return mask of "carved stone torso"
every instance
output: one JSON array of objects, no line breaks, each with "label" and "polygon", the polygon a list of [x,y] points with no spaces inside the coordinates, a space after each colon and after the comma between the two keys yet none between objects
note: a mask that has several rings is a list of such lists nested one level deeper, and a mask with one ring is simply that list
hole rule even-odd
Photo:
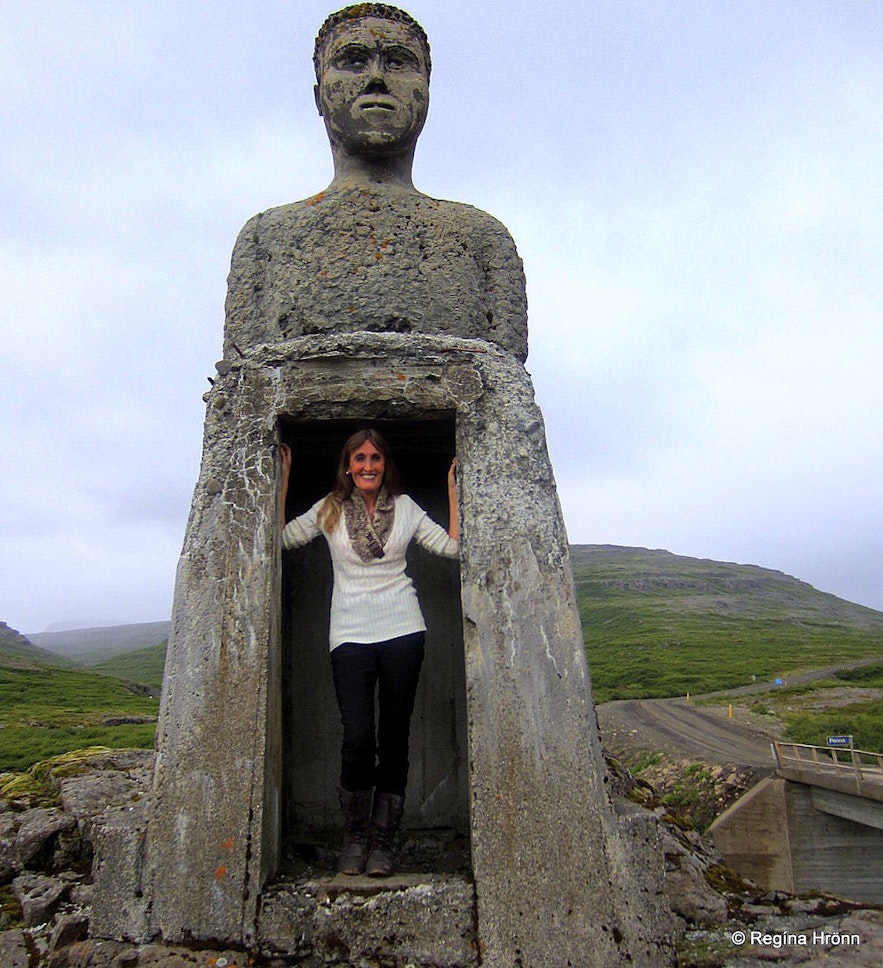
[{"label": "carved stone torso", "polygon": [[410,192],[350,188],[320,194],[311,199],[275,208],[254,217],[244,226],[234,247],[226,307],[225,350],[233,344],[240,349],[311,334],[349,333],[358,331],[439,334],[490,340],[523,362],[527,353],[526,295],[522,264],[509,233],[502,224],[479,209]]}]

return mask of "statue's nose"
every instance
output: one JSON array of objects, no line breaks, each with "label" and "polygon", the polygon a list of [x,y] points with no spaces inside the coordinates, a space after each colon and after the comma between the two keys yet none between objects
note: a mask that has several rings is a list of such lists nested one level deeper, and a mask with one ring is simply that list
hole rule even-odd
[{"label": "statue's nose", "polygon": [[366,90],[370,92],[386,91],[387,87],[384,69],[380,57],[374,57],[370,59]]}]

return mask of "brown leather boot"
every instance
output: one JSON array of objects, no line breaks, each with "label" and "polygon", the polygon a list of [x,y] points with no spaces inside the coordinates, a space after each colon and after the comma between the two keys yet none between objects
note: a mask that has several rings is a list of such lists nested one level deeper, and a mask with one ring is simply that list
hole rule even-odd
[{"label": "brown leather boot", "polygon": [[344,840],[343,847],[338,859],[338,873],[354,875],[364,873],[366,864],[372,791],[368,790],[352,792],[339,788],[339,798],[344,817]]},{"label": "brown leather boot", "polygon": [[375,794],[371,821],[369,850],[365,872],[368,876],[382,877],[391,875],[395,869],[395,860],[394,843],[396,834],[403,815],[404,797],[389,793],[379,792]]}]

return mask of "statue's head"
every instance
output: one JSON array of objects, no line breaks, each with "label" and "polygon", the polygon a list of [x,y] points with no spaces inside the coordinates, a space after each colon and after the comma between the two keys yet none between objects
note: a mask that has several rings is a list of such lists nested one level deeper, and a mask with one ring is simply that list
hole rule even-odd
[{"label": "statue's head", "polygon": [[316,39],[314,58],[317,82],[315,89],[316,102],[333,146],[339,146],[356,155],[377,156],[397,154],[413,148],[425,122],[429,103],[430,51],[425,32],[409,14],[397,8],[378,3],[361,3],[343,9],[330,15],[323,24]]}]

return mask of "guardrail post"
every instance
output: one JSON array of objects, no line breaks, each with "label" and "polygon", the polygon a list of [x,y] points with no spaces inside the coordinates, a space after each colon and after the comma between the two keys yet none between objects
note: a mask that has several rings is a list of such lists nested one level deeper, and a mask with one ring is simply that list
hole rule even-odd
[{"label": "guardrail post", "polygon": [[851,745],[850,749],[856,780],[856,789],[858,794],[861,794],[862,776],[861,759],[859,755]]}]

